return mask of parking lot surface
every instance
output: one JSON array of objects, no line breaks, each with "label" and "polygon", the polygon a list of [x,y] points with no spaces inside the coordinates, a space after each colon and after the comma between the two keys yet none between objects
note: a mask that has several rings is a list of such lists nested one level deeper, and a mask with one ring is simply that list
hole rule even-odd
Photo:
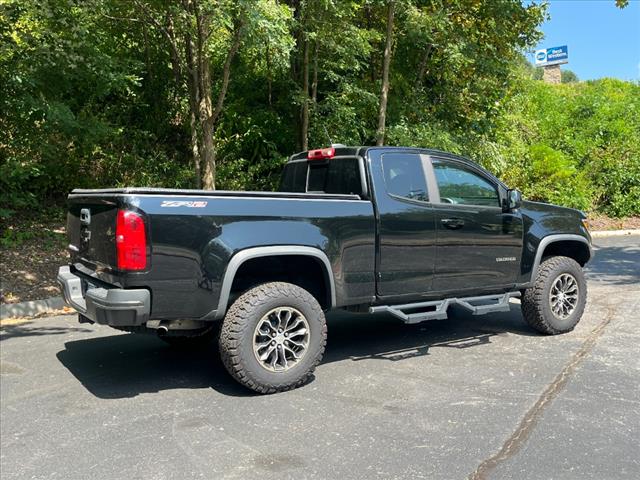
[{"label": "parking lot surface", "polygon": [[326,355],[312,382],[294,391],[259,397],[235,383],[225,372],[214,347],[197,351],[174,350],[152,335],[137,336],[94,325],[79,324],[75,315],[4,322],[0,339],[0,472],[2,479],[190,479],[195,478],[228,479],[314,478],[358,479],[483,478],[640,479],[640,236],[597,238],[595,259],[588,268],[590,293],[586,313],[574,332],[555,337],[540,336],[525,324],[515,303],[510,312],[476,317],[458,310],[447,320],[407,326],[389,316],[331,314]]}]

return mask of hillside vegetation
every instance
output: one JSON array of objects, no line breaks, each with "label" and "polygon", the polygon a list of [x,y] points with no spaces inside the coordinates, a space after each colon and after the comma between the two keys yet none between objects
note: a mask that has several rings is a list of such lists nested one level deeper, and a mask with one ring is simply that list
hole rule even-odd
[{"label": "hillside vegetation", "polygon": [[267,189],[275,187],[282,164],[290,153],[331,143],[411,145],[449,150],[475,159],[530,198],[618,216],[640,215],[640,85],[611,79],[550,86],[540,82],[521,55],[541,38],[538,28],[545,17],[545,5],[517,0],[395,0],[289,0],[183,1],[55,0],[6,0],[0,9],[0,157],[1,217],[6,219],[21,211],[59,206],[70,189],[78,187],[134,186],[199,187],[229,189]]},{"label": "hillside vegetation", "polygon": [[497,174],[509,185],[521,189],[524,195],[530,199],[550,202],[590,211],[598,211],[614,217],[632,216],[640,214],[640,84],[611,79],[551,85],[530,78],[528,71],[524,70],[507,95],[489,133],[482,135],[466,132],[455,135],[443,128],[410,128],[396,127],[395,143],[434,146],[469,156]]}]

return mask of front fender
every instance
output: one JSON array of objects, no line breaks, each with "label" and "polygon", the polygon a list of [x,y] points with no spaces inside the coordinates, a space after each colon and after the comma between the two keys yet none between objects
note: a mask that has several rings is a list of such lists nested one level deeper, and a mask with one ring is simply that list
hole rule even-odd
[{"label": "front fender", "polygon": [[[523,271],[522,274],[524,285],[519,285],[523,288],[528,288],[536,277],[539,268],[546,249],[554,243],[561,242],[579,242],[584,244],[588,248],[589,254],[588,262],[593,256],[593,248],[589,240],[583,236],[575,234],[552,234],[541,238],[538,243],[533,249],[529,242],[526,242],[523,248],[529,251],[529,256],[533,258],[529,271]],[[525,264],[523,260],[523,269]]]}]

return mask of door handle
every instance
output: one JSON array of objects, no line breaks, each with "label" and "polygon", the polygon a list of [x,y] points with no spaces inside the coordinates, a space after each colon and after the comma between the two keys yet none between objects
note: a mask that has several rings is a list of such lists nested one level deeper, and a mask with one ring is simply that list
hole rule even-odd
[{"label": "door handle", "polygon": [[88,208],[82,208],[80,214],[80,221],[82,225],[90,225],[91,220],[91,216],[90,211]]},{"label": "door handle", "polygon": [[460,218],[443,218],[445,219],[441,219],[441,222],[444,227],[455,230],[455,229],[459,229],[463,227],[464,225],[464,220]]}]

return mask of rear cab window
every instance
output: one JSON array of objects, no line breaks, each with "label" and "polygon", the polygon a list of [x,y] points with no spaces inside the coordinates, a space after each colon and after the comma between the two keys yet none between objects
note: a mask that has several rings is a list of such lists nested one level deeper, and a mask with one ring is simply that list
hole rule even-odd
[{"label": "rear cab window", "polygon": [[295,160],[286,164],[283,172],[279,192],[295,192],[341,194],[353,194],[363,196],[360,166],[358,157],[343,157],[319,161]]},{"label": "rear cab window", "polygon": [[391,196],[415,201],[428,202],[429,198],[426,180],[420,156],[416,154],[400,152],[402,153],[387,153],[382,156],[382,164],[384,179],[387,191]]}]

